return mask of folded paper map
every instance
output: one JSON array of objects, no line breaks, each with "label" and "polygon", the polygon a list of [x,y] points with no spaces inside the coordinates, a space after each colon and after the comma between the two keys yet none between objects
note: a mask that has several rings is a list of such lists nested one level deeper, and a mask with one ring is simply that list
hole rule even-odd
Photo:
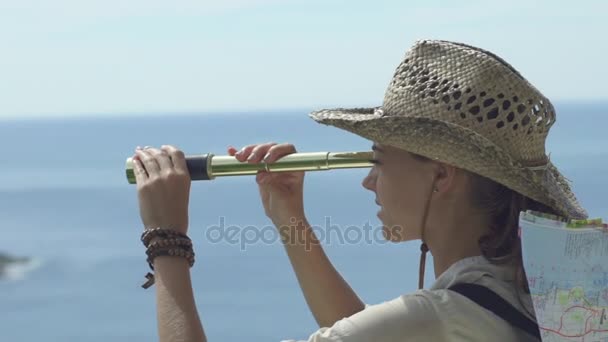
[{"label": "folded paper map", "polygon": [[554,216],[528,211],[520,215],[520,231],[522,242],[523,261],[538,323],[543,341],[595,341],[608,342],[608,226],[601,219],[566,221]]}]

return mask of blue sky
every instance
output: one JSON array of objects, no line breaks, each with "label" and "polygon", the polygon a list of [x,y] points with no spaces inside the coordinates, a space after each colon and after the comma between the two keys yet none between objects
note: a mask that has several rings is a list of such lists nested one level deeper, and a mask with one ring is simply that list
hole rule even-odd
[{"label": "blue sky", "polygon": [[553,101],[608,100],[605,83],[608,78],[606,63],[608,22],[605,18],[608,8],[607,1],[438,1],[254,0],[159,1],[155,0],[0,0],[0,118],[162,112],[218,111],[378,105],[392,74],[407,49],[416,39],[431,38],[461,41],[493,51],[511,63]]}]

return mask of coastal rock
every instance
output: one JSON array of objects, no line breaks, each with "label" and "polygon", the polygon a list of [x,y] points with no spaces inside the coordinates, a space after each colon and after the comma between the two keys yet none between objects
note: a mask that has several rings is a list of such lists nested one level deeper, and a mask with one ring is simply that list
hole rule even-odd
[{"label": "coastal rock", "polygon": [[4,278],[7,267],[14,265],[25,264],[29,262],[31,258],[25,257],[14,257],[9,255],[5,253],[0,253],[0,279]]}]

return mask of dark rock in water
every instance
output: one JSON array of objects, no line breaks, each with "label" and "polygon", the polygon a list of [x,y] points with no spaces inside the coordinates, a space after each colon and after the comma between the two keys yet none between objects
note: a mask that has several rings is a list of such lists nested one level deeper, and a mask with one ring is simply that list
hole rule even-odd
[{"label": "dark rock in water", "polygon": [[0,278],[3,278],[7,266],[17,264],[24,264],[30,261],[30,258],[26,257],[14,257],[4,253],[0,253]]}]

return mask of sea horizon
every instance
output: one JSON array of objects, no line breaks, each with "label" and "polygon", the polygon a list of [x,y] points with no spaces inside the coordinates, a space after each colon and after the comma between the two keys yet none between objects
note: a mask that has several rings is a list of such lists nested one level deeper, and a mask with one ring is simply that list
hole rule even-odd
[{"label": "sea horizon", "polygon": [[[137,145],[175,144],[187,154],[206,153],[225,154],[227,147],[267,141],[292,142],[302,152],[325,151],[363,151],[371,149],[371,142],[336,128],[319,124],[307,117],[308,110],[274,113],[262,112],[228,115],[160,115],[144,120],[140,117],[88,118],[0,121],[0,144],[7,147],[0,162],[0,223],[4,227],[0,253],[35,259],[35,266],[20,269],[9,279],[0,280],[0,319],[4,324],[1,339],[9,341],[147,341],[156,339],[156,322],[153,292],[140,289],[147,266],[139,237],[142,227],[137,208],[136,188],[126,182],[125,162]],[[191,233],[197,257],[192,276],[196,299],[209,339],[220,341],[240,340],[257,341],[304,339],[318,328],[308,309],[283,248],[278,241],[252,243],[243,248],[237,243],[214,241],[206,234],[224,218],[226,225],[264,227],[271,225],[262,208],[255,180],[251,177],[226,178],[192,184],[190,206]],[[557,108],[558,118],[549,135],[547,149],[552,161],[573,183],[573,189],[592,217],[608,218],[608,205],[604,191],[608,187],[604,175],[608,173],[608,138],[603,128],[608,122],[608,104],[564,104]],[[352,242],[334,241],[323,246],[336,267],[367,304],[376,304],[416,290],[417,284],[419,246],[415,241],[399,244],[360,240]],[[332,225],[344,230],[351,226],[379,226],[373,194],[360,186],[367,169],[308,172],[305,178],[305,205],[307,217],[312,224],[323,226],[329,216]],[[434,274],[428,266],[424,284],[433,284]]]}]

